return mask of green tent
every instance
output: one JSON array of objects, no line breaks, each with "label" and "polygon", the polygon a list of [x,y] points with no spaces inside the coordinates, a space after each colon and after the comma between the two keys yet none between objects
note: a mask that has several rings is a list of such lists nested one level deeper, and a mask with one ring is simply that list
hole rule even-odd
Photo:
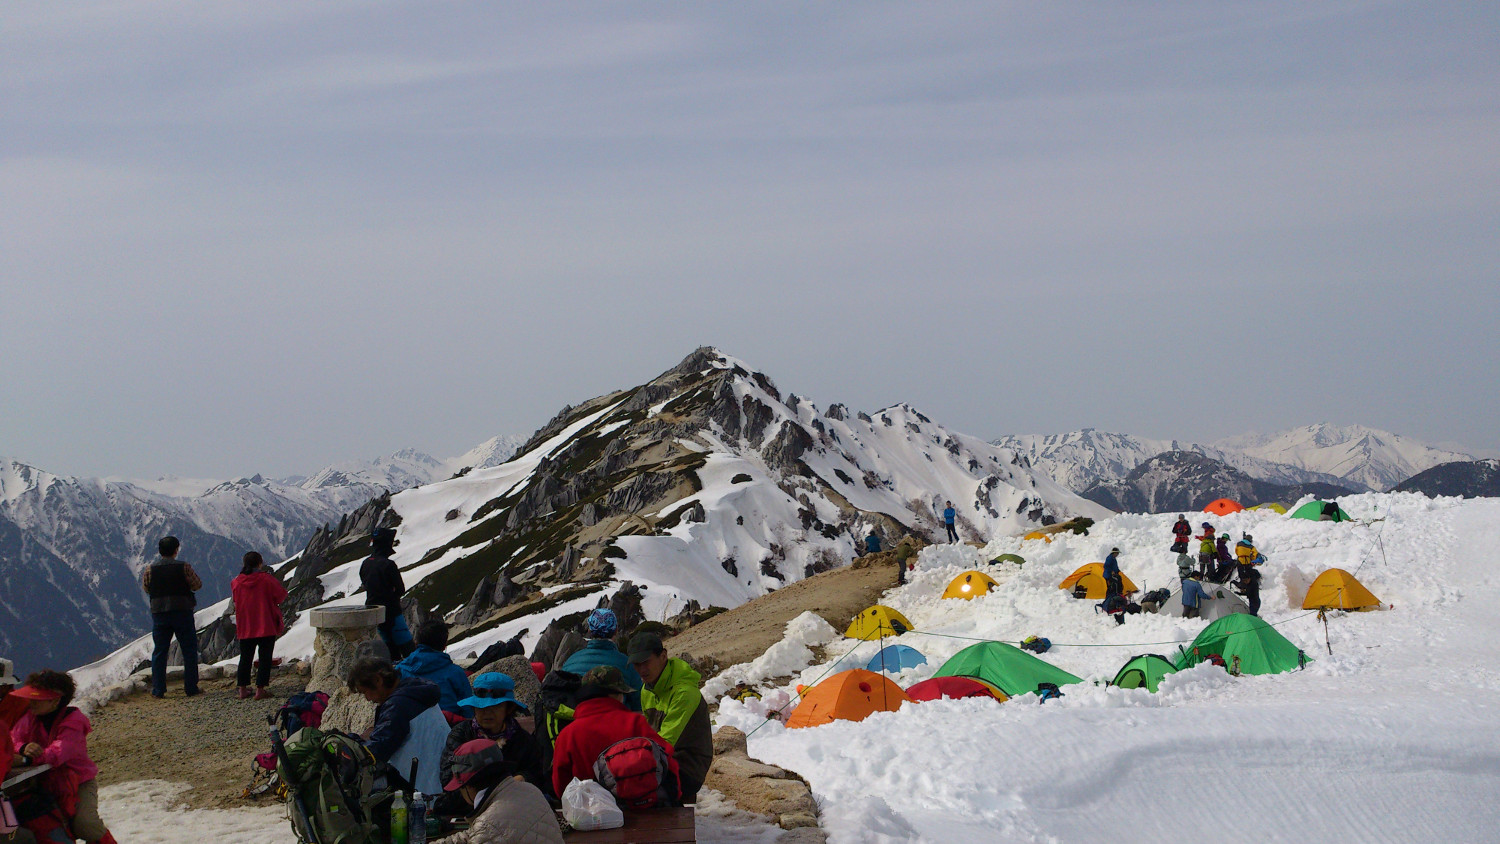
[{"label": "green tent", "polygon": [[[1289,514],[1290,517],[1315,521],[1324,520],[1324,510],[1330,506],[1329,502],[1314,500],[1308,502]],[[1352,521],[1351,517],[1340,507],[1332,502],[1328,520],[1337,522]]]},{"label": "green tent", "polygon": [[1157,654],[1145,654],[1132,657],[1118,672],[1111,684],[1123,688],[1145,688],[1154,694],[1158,689],[1158,685],[1162,677],[1178,670],[1167,657]]},{"label": "green tent", "polygon": [[1079,678],[1011,645],[1000,642],[983,642],[963,649],[943,664],[934,677],[959,676],[980,679],[995,686],[1011,697],[1035,692],[1041,683],[1051,683],[1060,686],[1082,682]]},{"label": "green tent", "polygon": [[1232,667],[1235,657],[1239,657],[1239,670],[1241,674],[1252,675],[1278,673],[1297,669],[1311,660],[1272,626],[1258,617],[1242,613],[1233,613],[1209,624],[1190,645],[1180,651],[1174,663],[1178,671],[1208,660],[1211,655],[1221,656],[1228,667]]},{"label": "green tent", "polygon": [[1020,555],[1007,553],[997,557],[991,562],[998,564],[1008,562],[1012,562],[1018,565],[1022,565],[1026,562]]}]

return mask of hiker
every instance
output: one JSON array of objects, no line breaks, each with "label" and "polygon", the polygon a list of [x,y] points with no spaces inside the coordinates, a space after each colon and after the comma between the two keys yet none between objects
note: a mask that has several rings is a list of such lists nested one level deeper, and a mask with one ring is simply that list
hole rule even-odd
[{"label": "hiker", "polygon": [[368,656],[357,661],[351,670],[347,682],[348,688],[376,705],[373,728],[361,741],[378,762],[389,762],[403,778],[410,776],[410,761],[415,757],[418,762],[417,777],[407,785],[426,794],[436,794],[441,788],[439,765],[449,726],[438,705],[442,694],[435,685],[421,678],[403,677],[388,660]]},{"label": "hiker", "polygon": [[[20,760],[11,738],[11,729],[19,718],[26,714],[30,703],[26,699],[9,695],[20,682],[14,674],[13,663],[7,659],[0,659],[0,781],[8,777],[13,764],[17,764]],[[7,844],[36,844],[36,836],[24,825],[8,835],[13,837]]]},{"label": "hiker", "polygon": [[1195,537],[1200,541],[1198,559],[1201,573],[1206,577],[1211,576],[1214,570],[1214,562],[1216,551],[1216,543],[1215,528],[1208,522],[1202,523],[1203,534]]},{"label": "hiker", "polygon": [[515,779],[503,747],[487,739],[474,739],[458,747],[452,762],[452,772],[444,786],[446,792],[459,795],[469,807],[469,827],[434,841],[443,844],[563,844],[564,840],[555,815],[545,796],[531,783]]},{"label": "hiker", "polygon": [[1194,561],[1185,553],[1180,553],[1177,558],[1177,564],[1179,580],[1184,580],[1194,571]]},{"label": "hiker", "polygon": [[1123,595],[1123,582],[1118,563],[1118,556],[1121,552],[1118,547],[1114,547],[1106,557],[1102,567],[1102,575],[1106,584],[1106,603],[1110,598]]},{"label": "hiker", "polygon": [[432,619],[418,626],[414,639],[415,649],[394,666],[403,676],[423,679],[436,685],[440,692],[440,707],[449,717],[450,724],[469,717],[474,713],[459,701],[471,696],[472,691],[469,677],[463,669],[456,665],[445,651],[449,637],[449,626],[440,619]]},{"label": "hiker", "polygon": [[53,768],[43,775],[42,787],[56,802],[71,828],[70,842],[76,837],[90,843],[115,844],[115,840],[100,817],[98,808],[99,790],[97,781],[98,767],[89,757],[86,737],[93,727],[86,715],[70,704],[76,691],[75,683],[67,673],[51,670],[42,670],[28,675],[25,685],[10,695],[28,701],[27,710],[10,730],[10,739],[16,750],[10,761],[17,766],[48,764]]},{"label": "hiker", "polygon": [[149,596],[152,619],[151,696],[159,699],[165,696],[167,663],[170,646],[174,635],[179,645],[184,667],[183,679],[184,694],[189,697],[199,694],[197,633],[193,610],[197,601],[193,593],[202,588],[202,581],[191,565],[176,559],[181,546],[178,538],[169,535],[160,539],[158,545],[160,558],[147,566],[142,575],[142,586]]},{"label": "hiker", "polygon": [[667,754],[671,787],[678,784],[679,768],[671,745],[654,730],[642,714],[627,710],[625,700],[634,690],[616,666],[602,665],[591,669],[583,676],[573,720],[563,727],[556,740],[552,773],[553,791],[560,796],[572,780],[593,780],[595,761],[609,746],[626,739],[643,737],[660,746]]},{"label": "hiker", "polygon": [[1245,533],[1235,547],[1234,552],[1237,561],[1241,568],[1252,565],[1260,555],[1254,544],[1251,534]]},{"label": "hiker", "polygon": [[[523,628],[515,636],[508,640],[497,641],[486,648],[475,660],[472,664],[472,668],[483,668],[506,657],[525,654],[525,648],[522,640],[530,628]],[[538,675],[538,683],[543,678],[545,671]]]},{"label": "hiker", "polygon": [[1174,553],[1185,553],[1188,548],[1189,539],[1192,534],[1192,529],[1184,514],[1177,514],[1177,520],[1172,529],[1174,540],[1170,550]]},{"label": "hiker", "polygon": [[876,554],[882,552],[882,544],[879,536],[872,530],[865,539],[865,554]]},{"label": "hiker", "polygon": [[946,501],[946,507],[943,512],[943,516],[947,533],[947,540],[954,543],[958,542],[959,538],[956,529],[956,511],[952,504],[951,500]]},{"label": "hiker", "polygon": [[1261,602],[1259,592],[1262,575],[1255,566],[1250,564],[1244,564],[1239,567],[1238,578],[1239,590],[1246,599],[1249,614],[1257,617]]},{"label": "hiker", "polygon": [[905,585],[907,577],[907,573],[911,566],[911,560],[916,555],[910,537],[904,537],[896,546],[895,557],[898,570],[898,585]]},{"label": "hiker", "polygon": [[397,620],[402,614],[400,602],[406,588],[400,571],[393,559],[396,530],[392,528],[378,528],[372,532],[370,539],[371,554],[360,566],[360,582],[366,594],[365,605],[384,607],[386,618],[377,626],[380,634],[390,650],[393,659],[404,655],[405,645],[397,643],[395,631]]},{"label": "hiker", "polygon": [[1200,581],[1201,574],[1195,572],[1189,572],[1188,577],[1182,581],[1181,601],[1183,606],[1183,617],[1188,618],[1199,618],[1203,602],[1210,598]]},{"label": "hiker", "polygon": [[545,771],[543,749],[537,737],[523,727],[517,719],[518,714],[529,713],[529,708],[514,697],[514,680],[503,672],[487,672],[472,677],[472,694],[459,702],[463,707],[472,710],[473,716],[454,725],[447,737],[440,765],[440,777],[444,782],[452,781],[454,755],[466,744],[481,739],[499,748],[505,777],[519,776],[547,794],[551,789],[549,772]]},{"label": "hiker", "polygon": [[681,659],[669,657],[660,636],[655,633],[646,632],[635,635],[630,641],[628,657],[644,681],[643,712],[662,737],[673,746],[679,766],[682,803],[693,804],[712,762],[713,752],[712,730],[708,705],[700,690],[701,675]]},{"label": "hiker", "polygon": [[614,612],[607,608],[597,608],[590,613],[586,621],[586,635],[588,640],[584,647],[569,656],[561,670],[582,676],[595,667],[606,665],[618,668],[632,689],[626,696],[627,706],[634,712],[641,711],[640,692],[642,685],[640,676],[611,640],[617,631],[618,621]]},{"label": "hiker", "polygon": [[1211,578],[1215,583],[1223,583],[1228,580],[1232,570],[1233,557],[1229,545],[1229,537],[1227,533],[1218,534],[1216,541],[1215,557],[1216,569]]},{"label": "hiker", "polygon": [[252,551],[243,555],[241,573],[231,580],[231,591],[235,613],[236,636],[239,644],[240,656],[237,674],[237,697],[242,700],[253,697],[250,686],[253,659],[258,650],[260,659],[256,668],[254,700],[270,699],[269,687],[275,639],[286,631],[280,605],[289,595],[281,582],[265,565],[259,553]]}]

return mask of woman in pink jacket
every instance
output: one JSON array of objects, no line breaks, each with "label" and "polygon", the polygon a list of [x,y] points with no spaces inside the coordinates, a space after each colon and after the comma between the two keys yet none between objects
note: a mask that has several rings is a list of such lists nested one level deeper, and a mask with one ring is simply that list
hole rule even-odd
[{"label": "woman in pink jacket", "polygon": [[261,555],[254,551],[244,554],[241,573],[231,581],[231,590],[235,610],[237,638],[240,646],[240,658],[238,668],[238,697],[243,700],[252,696],[250,686],[252,659],[258,650],[259,658],[254,699],[270,698],[269,686],[275,640],[286,629],[280,607],[288,593],[276,576],[264,565]]},{"label": "woman in pink jacket", "polygon": [[11,730],[11,739],[18,751],[12,760],[15,765],[47,764],[53,766],[43,780],[44,786],[70,820],[72,835],[89,843],[115,844],[115,840],[101,820],[98,809],[97,765],[88,757],[87,736],[92,729],[89,719],[77,709],[69,705],[76,690],[75,683],[67,673],[44,669],[28,676],[26,685],[11,694],[30,701],[27,711]]}]

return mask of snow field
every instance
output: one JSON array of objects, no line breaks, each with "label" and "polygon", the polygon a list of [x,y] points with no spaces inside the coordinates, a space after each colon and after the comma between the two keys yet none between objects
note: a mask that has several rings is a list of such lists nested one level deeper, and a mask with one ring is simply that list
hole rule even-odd
[{"label": "snow field", "polygon": [[[931,675],[971,637],[1015,642],[1035,632],[1057,644],[1041,658],[1086,679],[1057,702],[1038,706],[1030,695],[1001,705],[982,700],[939,701],[810,729],[790,730],[757,717],[764,707],[722,699],[718,721],[750,731],[750,753],[809,778],[834,841],[1072,841],[1112,835],[1163,842],[1492,840],[1500,814],[1500,684],[1495,547],[1500,546],[1500,500],[1429,499],[1410,494],[1369,494],[1339,500],[1348,513],[1371,524],[1320,524],[1256,511],[1191,521],[1253,534],[1266,556],[1262,615],[1315,660],[1305,671],[1236,679],[1209,665],[1166,677],[1158,694],[1102,686],[1132,654],[1154,652],[1170,656],[1206,625],[1200,621],[1141,614],[1119,626],[1055,586],[1072,570],[1120,546],[1122,570],[1144,590],[1176,584],[1175,556],[1167,551],[1174,515],[1118,516],[1095,524],[1090,536],[1061,536],[1049,544],[1001,537],[982,550],[957,544],[924,549],[912,582],[882,599],[911,619],[917,630],[898,639],[928,655],[929,663],[892,676],[904,687]],[[1301,609],[1298,587],[1329,566],[1353,571],[1392,611],[1329,615],[1327,654],[1322,623]],[[835,640],[826,649],[831,661],[806,666],[781,691],[866,662],[883,644]],[[967,601],[938,599],[949,579],[973,566],[1001,581],[990,595]],[[1026,557],[1025,566],[991,566],[984,561],[1006,551]]]}]

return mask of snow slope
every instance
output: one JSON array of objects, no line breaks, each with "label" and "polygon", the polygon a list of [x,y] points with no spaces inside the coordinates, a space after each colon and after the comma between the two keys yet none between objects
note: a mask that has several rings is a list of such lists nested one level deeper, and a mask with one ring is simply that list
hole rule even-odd
[{"label": "snow slope", "polygon": [[[722,700],[719,721],[749,730],[751,755],[797,770],[811,782],[836,842],[1072,841],[1111,837],[1156,842],[1493,840],[1500,815],[1500,647],[1494,550],[1500,542],[1500,500],[1429,499],[1415,494],[1365,494],[1340,500],[1360,524],[1316,523],[1256,512],[1209,520],[1237,534],[1249,530],[1268,556],[1261,613],[1315,660],[1303,672],[1231,679],[1222,669],[1204,666],[1166,678],[1158,694],[1093,685],[1108,679],[1134,653],[1171,653],[1205,626],[1196,620],[1141,614],[1118,626],[1055,587],[1073,568],[1119,546],[1123,571],[1144,589],[1174,584],[1175,567],[1167,546],[1172,516],[1120,516],[1098,523],[1088,537],[1065,535],[1048,544],[999,539],[981,552],[962,545],[924,549],[913,582],[884,599],[917,626],[901,640],[927,654],[929,662],[896,678],[903,687],[930,676],[972,638],[1015,641],[1034,633],[1056,643],[1043,658],[1086,679],[1060,701],[1038,706],[1030,696],[1003,704],[971,700],[911,705],[858,722],[791,731],[756,717],[757,706]],[[1328,655],[1321,623],[1298,608],[1307,582],[1330,565],[1352,570],[1392,610],[1331,616]],[[798,672],[783,690],[868,661],[880,645],[837,639],[825,651],[833,658]],[[948,580],[971,565],[992,572],[1001,588],[972,601],[938,599]],[[1000,552],[1019,552],[1029,561],[1022,567],[984,563]]]},{"label": "snow slope", "polygon": [[1249,434],[1217,441],[1214,446],[1256,458],[1338,476],[1376,490],[1388,490],[1407,478],[1442,463],[1473,460],[1473,456],[1434,448],[1401,435],[1357,425],[1339,426],[1323,423],[1265,435]]}]

